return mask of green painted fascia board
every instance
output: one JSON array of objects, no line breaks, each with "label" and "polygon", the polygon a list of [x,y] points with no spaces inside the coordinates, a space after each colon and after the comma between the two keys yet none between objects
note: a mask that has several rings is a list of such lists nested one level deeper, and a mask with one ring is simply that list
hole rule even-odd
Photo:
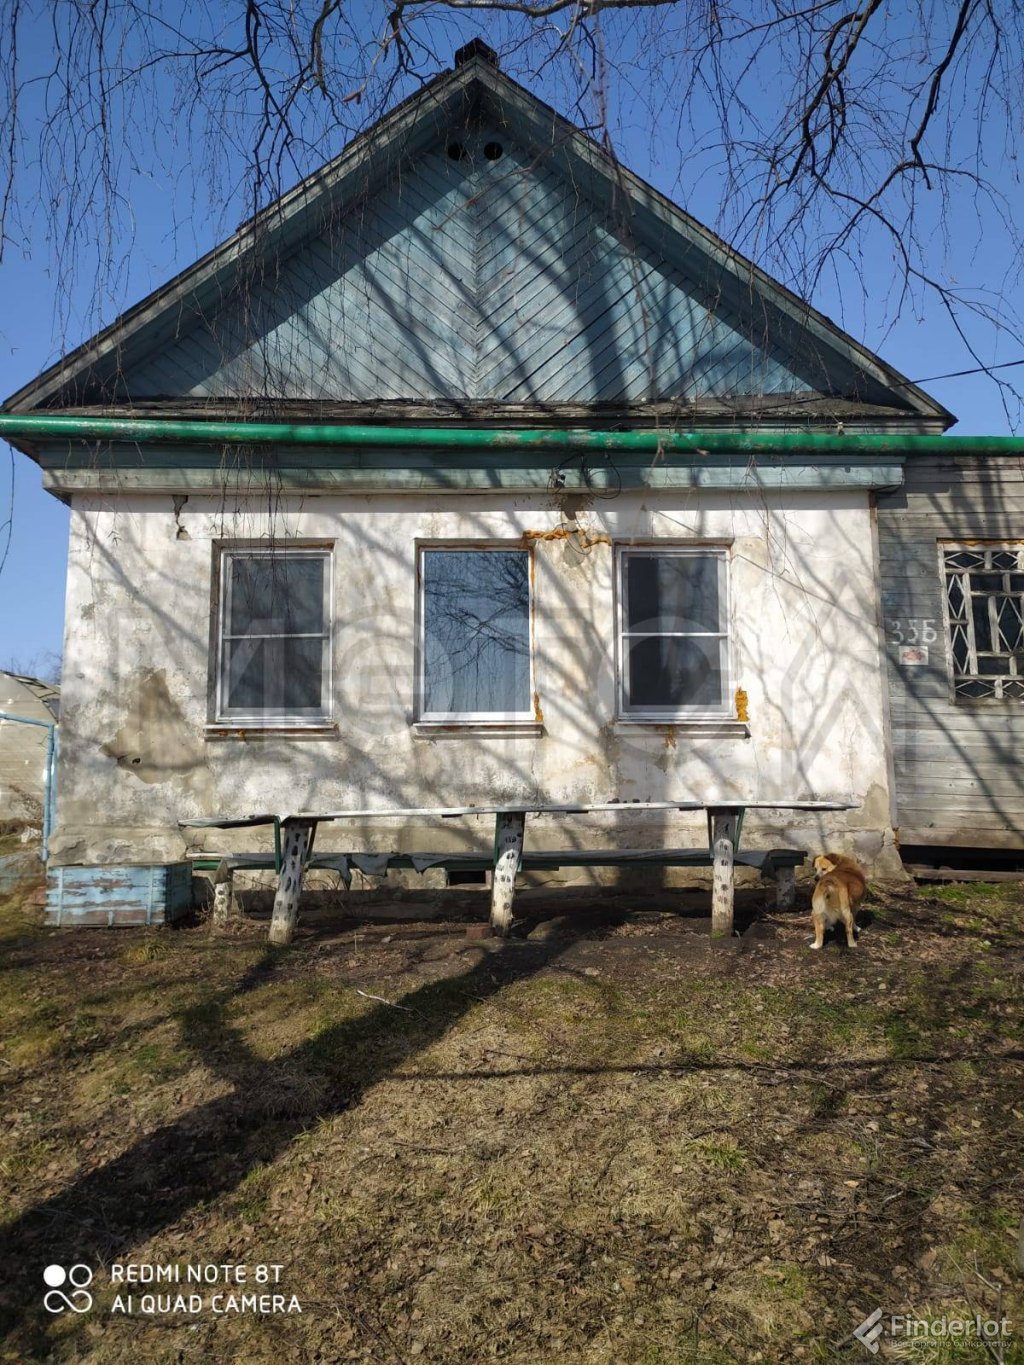
[{"label": "green painted fascia board", "polygon": [[903,484],[903,465],[899,462],[792,463],[740,461],[721,463],[591,465],[582,469],[577,462],[554,472],[550,466],[509,465],[448,467],[436,463],[419,467],[271,467],[236,464],[199,468],[194,465],[72,469],[58,465],[44,471],[44,486],[58,495],[76,492],[219,492],[229,488],[241,494],[259,494],[265,488],[306,493],[421,492],[465,493],[499,491],[603,490],[611,493],[636,489],[783,490],[787,491],[894,489]]},{"label": "green painted fascia board", "polygon": [[[684,469],[693,465],[747,468],[755,453],[748,450],[718,451],[668,449],[532,448],[484,446],[467,449],[362,447],[350,446],[193,446],[170,442],[151,445],[120,443],[93,445],[83,442],[57,442],[36,443],[35,455],[44,468],[83,469],[147,468],[180,469],[310,470],[407,469],[447,470],[455,473],[477,469],[553,470],[583,464],[592,470],[603,464],[620,469],[644,469],[658,465]],[[889,463],[903,463],[902,453],[868,452],[815,452],[812,461],[823,466]],[[806,452],[783,453],[767,450],[755,454],[758,466],[810,463]]]},{"label": "green painted fascia board", "polygon": [[809,457],[775,452],[728,451],[617,449],[613,450],[512,448],[474,444],[471,449],[395,449],[321,445],[278,447],[113,444],[91,448],[83,443],[45,443],[36,454],[47,475],[46,486],[53,491],[207,489],[268,483],[280,488],[335,491],[502,490],[693,488],[881,489],[899,487],[903,481],[903,458],[872,452],[820,452]]}]

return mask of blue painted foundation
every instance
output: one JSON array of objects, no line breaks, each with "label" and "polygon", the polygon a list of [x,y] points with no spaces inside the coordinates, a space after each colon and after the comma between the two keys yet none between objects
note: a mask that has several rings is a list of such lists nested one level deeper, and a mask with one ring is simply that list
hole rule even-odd
[{"label": "blue painted foundation", "polygon": [[51,868],[48,873],[45,924],[67,928],[86,927],[149,926],[169,924],[184,915],[192,905],[192,875],[189,861],[164,865],[110,866],[74,866]]}]

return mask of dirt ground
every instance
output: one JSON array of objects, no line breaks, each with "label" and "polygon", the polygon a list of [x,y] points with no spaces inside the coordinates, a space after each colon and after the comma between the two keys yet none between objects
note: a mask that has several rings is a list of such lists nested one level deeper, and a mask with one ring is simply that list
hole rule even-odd
[{"label": "dirt ground", "polygon": [[[880,891],[869,894],[859,948],[809,952],[806,891],[794,913],[765,910],[760,890],[741,896],[740,936],[721,944],[708,938],[706,892],[526,894],[519,936],[504,944],[471,936],[485,909],[479,894],[457,897],[443,919],[420,920],[408,899],[370,924],[337,910],[314,913],[289,950],[267,949],[265,921],[244,921],[219,934],[202,921],[173,931],[45,931],[28,895],[0,901],[2,1278],[3,1361],[142,1362],[578,1362],[582,1365],[870,1360],[852,1331],[878,1307],[884,1314],[879,1359],[1024,1362],[1024,1298],[1017,1258],[1024,1189],[1024,888],[1010,883]],[[892,1313],[938,1328],[944,1319],[1009,1319],[1000,1340],[891,1336]],[[45,1266],[91,1270],[89,1311],[47,1312]],[[178,1282],[132,1280],[159,1266]]]}]

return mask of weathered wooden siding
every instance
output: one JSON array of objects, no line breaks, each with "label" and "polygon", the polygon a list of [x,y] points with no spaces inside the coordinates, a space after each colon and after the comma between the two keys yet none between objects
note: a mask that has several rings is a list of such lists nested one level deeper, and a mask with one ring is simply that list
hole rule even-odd
[{"label": "weathered wooden siding", "polygon": [[[905,489],[877,498],[882,603],[885,621],[895,773],[896,821],[902,843],[1016,848],[1024,847],[1024,708],[1020,702],[953,702],[949,650],[943,614],[944,587],[937,544],[941,540],[1024,541],[1024,461],[964,458],[908,462]],[[915,629],[919,637],[934,629],[927,665],[900,665],[898,635],[909,638]]]},{"label": "weathered wooden siding", "polygon": [[9,399],[10,410],[162,402],[165,408],[248,399],[250,413],[291,404],[433,403],[527,406],[557,420],[565,407],[671,405],[684,421],[765,419],[784,394],[792,421],[907,421],[916,429],[943,430],[952,418],[943,408],[617,161],[602,147],[497,69],[489,55],[462,52],[453,71],[425,86],[351,141],[340,153],[209,253]]},{"label": "weathered wooden siding", "polygon": [[[333,400],[462,398],[550,402],[632,401],[830,391],[825,364],[802,339],[800,351],[765,342],[766,319],[754,299],[726,298],[711,280],[689,277],[656,243],[633,236],[628,217],[584,197],[551,151],[546,157],[514,141],[508,131],[484,128],[455,134],[467,155],[452,160],[444,138],[359,204],[344,211],[267,272],[239,282],[233,293],[205,317],[184,316],[180,337],[125,374],[124,397],[268,397]],[[500,158],[487,159],[487,145],[502,147]],[[707,270],[706,259],[694,260],[694,270]]]}]

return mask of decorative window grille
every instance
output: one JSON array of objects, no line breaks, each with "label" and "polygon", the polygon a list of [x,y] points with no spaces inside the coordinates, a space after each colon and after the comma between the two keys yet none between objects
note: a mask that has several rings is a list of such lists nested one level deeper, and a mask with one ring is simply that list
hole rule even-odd
[{"label": "decorative window grille", "polygon": [[957,698],[1024,701],[1024,545],[996,544],[966,548],[942,546],[942,552],[954,693]]}]

